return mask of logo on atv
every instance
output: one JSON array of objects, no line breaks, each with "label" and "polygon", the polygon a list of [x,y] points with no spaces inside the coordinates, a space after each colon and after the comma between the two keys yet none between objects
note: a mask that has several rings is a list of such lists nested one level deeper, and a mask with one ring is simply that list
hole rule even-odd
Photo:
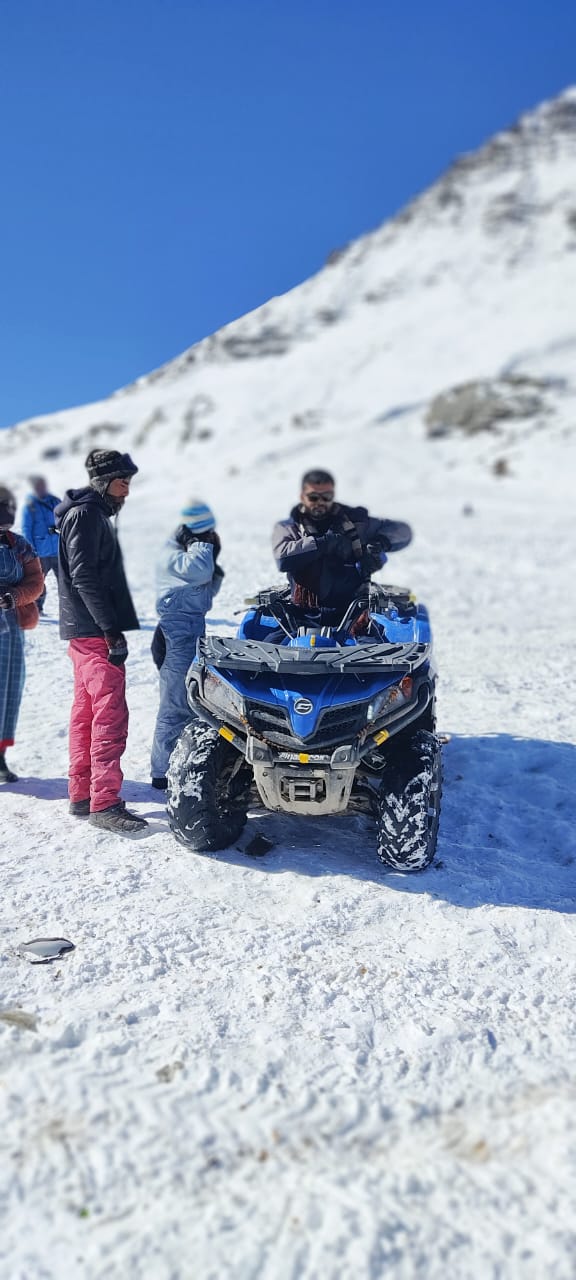
[{"label": "logo on atv", "polygon": [[308,698],[297,698],[294,703],[294,711],[301,716],[309,713],[313,710],[313,704]]}]

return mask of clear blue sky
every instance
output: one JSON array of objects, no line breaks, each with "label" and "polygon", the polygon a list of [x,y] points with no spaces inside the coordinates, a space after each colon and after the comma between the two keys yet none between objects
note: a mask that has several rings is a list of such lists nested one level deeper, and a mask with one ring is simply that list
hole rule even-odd
[{"label": "clear blue sky", "polygon": [[329,251],[377,225],[436,177],[458,152],[472,148],[543,98],[552,96],[576,79],[576,4],[569,0],[403,0],[34,0],[0,0],[0,246],[0,425],[98,398],[171,358],[200,338],[319,270]]}]

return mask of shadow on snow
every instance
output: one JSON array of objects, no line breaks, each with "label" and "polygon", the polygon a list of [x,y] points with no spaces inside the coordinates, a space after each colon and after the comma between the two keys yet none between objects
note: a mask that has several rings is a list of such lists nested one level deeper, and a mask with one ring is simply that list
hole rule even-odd
[{"label": "shadow on snow", "polygon": [[[20,776],[17,782],[9,785],[9,793],[24,795],[43,800],[53,801],[61,801],[68,798],[68,782],[66,777],[45,778]],[[151,784],[125,779],[122,789],[122,797],[128,804],[142,802],[151,802],[158,799],[158,792],[153,791]]]},{"label": "shadow on snow", "polygon": [[344,875],[380,883],[398,892],[430,895],[459,906],[510,905],[568,912],[576,911],[576,747],[570,744],[520,738],[505,734],[479,737],[453,737],[444,749],[444,784],[438,848],[435,862],[427,871],[413,875],[390,872],[377,860],[374,824],[369,817],[359,814],[336,818],[300,818],[261,811],[248,825],[248,830],[257,826],[275,845],[265,857],[251,859],[241,852],[241,846],[211,856],[269,873],[291,871],[310,876]]},{"label": "shadow on snow", "polygon": [[[313,877],[344,875],[382,885],[401,893],[427,894],[458,906],[510,905],[568,912],[576,911],[576,749],[575,745],[501,735],[474,737],[454,736],[444,749],[444,788],[437,857],[428,871],[413,875],[390,872],[377,860],[374,821],[362,814],[350,814],[343,817],[303,818],[257,810],[237,846],[213,855],[188,855],[208,857],[269,874],[290,872]],[[44,800],[67,799],[66,778],[23,778],[9,790]],[[122,791],[127,803],[158,801],[148,783],[126,780]],[[257,829],[274,843],[265,857],[250,857],[242,849]],[[166,819],[164,809],[145,814],[150,818]],[[174,852],[186,853],[185,847],[174,843]],[[149,834],[162,833],[162,826]]]}]

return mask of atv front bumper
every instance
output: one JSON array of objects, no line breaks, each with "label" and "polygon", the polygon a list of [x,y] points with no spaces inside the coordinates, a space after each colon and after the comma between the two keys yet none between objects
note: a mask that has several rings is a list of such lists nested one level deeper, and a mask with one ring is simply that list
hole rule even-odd
[{"label": "atv front bumper", "polygon": [[253,764],[254,779],[262,801],[268,809],[296,814],[335,814],[343,812],[347,809],[355,773],[355,767],[333,770],[329,764],[314,766],[293,765],[282,762],[274,762],[270,765]]}]

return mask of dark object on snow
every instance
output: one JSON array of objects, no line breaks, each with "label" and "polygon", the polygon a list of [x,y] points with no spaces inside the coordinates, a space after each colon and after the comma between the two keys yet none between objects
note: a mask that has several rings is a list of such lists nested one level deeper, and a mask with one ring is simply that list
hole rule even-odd
[{"label": "dark object on snow", "polygon": [[148,824],[146,820],[126,808],[125,803],[121,802],[102,810],[90,813],[89,821],[93,826],[121,834],[125,834],[140,831],[147,828]]},{"label": "dark object on snow", "polygon": [[166,776],[162,776],[158,777],[153,777],[151,780],[151,786],[156,789],[163,791],[167,789],[168,785],[168,780]]},{"label": "dark object on snow", "polygon": [[159,623],[154,632],[150,648],[154,663],[158,670],[160,670],[164,662],[166,655],[166,639]]},{"label": "dark object on snow", "polygon": [[509,461],[506,457],[500,457],[493,462],[492,467],[492,473],[498,477],[505,477],[510,475],[511,473]]},{"label": "dark object on snow", "polygon": [[257,857],[263,856],[273,848],[273,841],[260,833],[255,833],[241,850],[248,856]]},{"label": "dark object on snow", "polygon": [[19,944],[18,951],[20,955],[35,964],[48,963],[59,958],[75,949],[75,945],[67,939],[55,937],[57,938],[37,938]]}]

